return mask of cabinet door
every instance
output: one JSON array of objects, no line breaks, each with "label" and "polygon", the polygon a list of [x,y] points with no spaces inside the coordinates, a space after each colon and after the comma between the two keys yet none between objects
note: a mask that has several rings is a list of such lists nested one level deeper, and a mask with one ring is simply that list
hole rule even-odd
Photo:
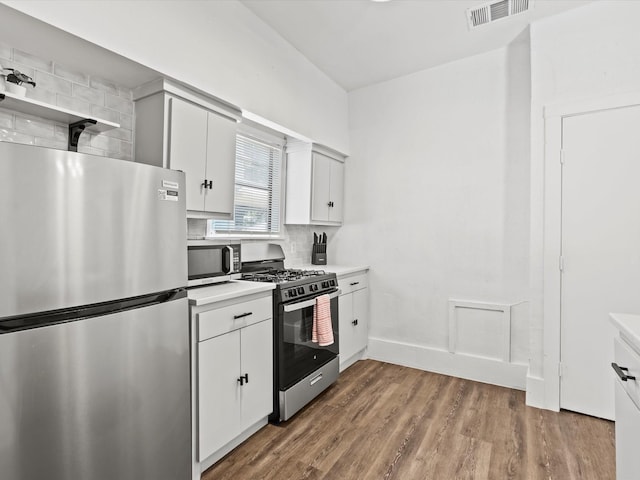
[{"label": "cabinet door", "polygon": [[325,222],[329,221],[329,211],[331,175],[331,165],[335,161],[321,154],[314,152],[312,160],[311,220]]},{"label": "cabinet door", "polygon": [[331,162],[330,188],[329,197],[329,202],[331,202],[331,206],[329,208],[329,220],[333,222],[342,222],[343,218],[344,179],[344,163],[335,160]]},{"label": "cabinet door", "polygon": [[241,369],[242,375],[248,375],[248,382],[241,387],[242,398],[241,417],[242,431],[271,413],[273,409],[273,357],[272,320],[270,319],[242,329],[241,338]]},{"label": "cabinet door", "polygon": [[198,344],[198,412],[199,440],[198,457],[201,462],[238,435],[240,431],[240,386],[238,381],[240,369],[240,331],[236,330]]},{"label": "cabinet door", "polygon": [[232,218],[234,209],[235,177],[236,135],[236,122],[214,113],[208,112],[208,121],[206,178],[213,182],[212,188],[206,190],[205,201],[205,211],[219,213]]},{"label": "cabinet door", "polygon": [[352,322],[354,321],[353,310],[353,294],[351,293],[339,296],[339,349],[341,361],[346,361],[357,352],[355,344],[354,326]]},{"label": "cabinet door", "polygon": [[204,189],[202,185],[205,179],[205,169],[207,154],[207,111],[188,102],[175,98],[170,98],[170,107],[169,168],[184,171],[186,176],[186,209],[200,211],[204,209]]},{"label": "cabinet door", "polygon": [[368,339],[368,289],[364,288],[353,292],[353,316],[356,323],[354,327],[354,347],[357,353],[367,347]]},{"label": "cabinet door", "polygon": [[621,385],[620,381],[615,379],[615,423],[616,457],[616,477],[619,479],[629,479],[638,478],[638,472],[640,472],[640,457],[637,453],[637,445],[638,431],[640,431],[640,412],[627,393]]}]

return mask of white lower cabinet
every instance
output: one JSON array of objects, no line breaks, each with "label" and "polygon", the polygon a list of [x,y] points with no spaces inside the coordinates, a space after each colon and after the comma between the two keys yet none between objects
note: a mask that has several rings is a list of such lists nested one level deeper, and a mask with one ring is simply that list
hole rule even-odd
[{"label": "white lower cabinet", "polygon": [[368,304],[368,277],[366,272],[337,278],[341,292],[339,299],[339,338],[340,360],[340,371],[342,371],[364,356],[368,343],[368,327],[369,323]]},{"label": "white lower cabinet", "polygon": [[638,440],[640,429],[640,411],[622,385],[621,381],[615,380],[615,414],[616,418],[615,427],[616,453],[616,476],[617,480],[633,480],[639,478],[640,472],[640,457],[637,453]]},{"label": "white lower cabinet", "polygon": [[194,420],[194,462],[198,473],[205,470],[266,424],[273,409],[273,330],[271,289],[263,293],[231,298],[225,300],[191,306],[192,330],[194,334],[193,346]]},{"label": "white lower cabinet", "polygon": [[199,434],[199,459],[204,460],[238,434],[240,430],[240,388],[236,381],[241,371],[239,351],[240,345],[240,330],[200,342],[198,356],[199,371],[198,378],[199,391],[198,396]]},{"label": "white lower cabinet", "polygon": [[640,437],[640,356],[635,348],[621,336],[614,339],[614,361],[611,365],[615,371],[615,398],[615,428],[616,450],[616,479],[621,480],[631,480],[640,478],[640,458],[637,454],[637,448]]},{"label": "white lower cabinet", "polygon": [[199,389],[199,459],[204,460],[254,424],[272,412],[272,342],[264,339],[270,339],[272,334],[272,320],[270,319],[200,342],[198,359],[199,369],[198,379]]}]

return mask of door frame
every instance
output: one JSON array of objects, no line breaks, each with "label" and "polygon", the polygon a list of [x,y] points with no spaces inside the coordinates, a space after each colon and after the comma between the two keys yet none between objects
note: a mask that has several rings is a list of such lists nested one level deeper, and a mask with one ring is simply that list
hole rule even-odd
[{"label": "door frame", "polygon": [[[543,296],[542,300],[543,330],[543,371],[544,379],[543,408],[560,411],[561,359],[561,279],[560,264],[562,224],[561,212],[562,200],[562,175],[561,160],[563,119],[568,117],[589,114],[603,111],[640,105],[640,92],[633,92],[590,99],[544,105],[544,169],[543,234]],[[541,391],[536,396],[540,398]]]}]

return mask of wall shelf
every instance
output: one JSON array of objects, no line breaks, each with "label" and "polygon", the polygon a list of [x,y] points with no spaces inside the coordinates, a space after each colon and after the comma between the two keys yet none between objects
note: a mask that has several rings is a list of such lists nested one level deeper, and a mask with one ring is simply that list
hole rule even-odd
[{"label": "wall shelf", "polygon": [[77,151],[77,141],[82,131],[87,131],[93,133],[101,133],[113,129],[119,128],[120,124],[88,115],[64,108],[52,105],[26,97],[19,96],[9,92],[5,91],[0,92],[0,108],[4,108],[30,115],[41,117],[57,122],[69,125],[70,130],[69,141],[69,150],[73,151]]}]

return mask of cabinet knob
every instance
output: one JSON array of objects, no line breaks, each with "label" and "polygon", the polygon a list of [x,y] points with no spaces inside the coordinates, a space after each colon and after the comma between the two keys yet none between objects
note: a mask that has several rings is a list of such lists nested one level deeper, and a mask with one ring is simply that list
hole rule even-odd
[{"label": "cabinet knob", "polygon": [[237,380],[240,384],[242,387],[245,383],[249,383],[248,376],[248,372],[247,374],[240,376]]},{"label": "cabinet knob", "polygon": [[206,189],[212,189],[212,186],[213,182],[214,181],[205,179],[203,183],[200,185]]},{"label": "cabinet knob", "polygon": [[356,319],[352,321],[352,324],[355,326],[359,325],[358,324],[358,319]]}]

